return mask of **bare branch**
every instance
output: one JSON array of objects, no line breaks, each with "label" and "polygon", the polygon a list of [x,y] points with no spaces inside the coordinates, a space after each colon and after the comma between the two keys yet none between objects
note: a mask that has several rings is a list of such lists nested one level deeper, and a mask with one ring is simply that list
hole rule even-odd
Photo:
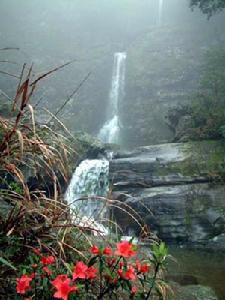
[{"label": "bare branch", "polygon": [[0,73],[6,75],[19,79],[21,78],[17,75],[13,74],[0,70]]},{"label": "bare branch", "polygon": [[[54,115],[56,117],[63,109],[66,105],[71,99],[79,90],[87,80],[91,74],[91,72],[89,72],[79,84],[73,92],[68,97],[63,104],[57,111]],[[52,118],[51,118],[48,123],[52,121]]]}]

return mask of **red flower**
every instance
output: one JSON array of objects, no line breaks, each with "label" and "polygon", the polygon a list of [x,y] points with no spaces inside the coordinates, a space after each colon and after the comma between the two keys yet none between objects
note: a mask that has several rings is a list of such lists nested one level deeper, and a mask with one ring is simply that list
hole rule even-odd
[{"label": "red flower", "polygon": [[36,248],[35,248],[33,249],[32,249],[35,254],[39,256],[41,255],[40,249]]},{"label": "red flower", "polygon": [[54,263],[55,261],[55,260],[54,256],[45,256],[47,257],[42,257],[41,259],[41,263],[44,265],[49,265]]},{"label": "red flower", "polygon": [[92,266],[88,268],[85,273],[87,279],[94,279],[96,277],[97,269]]},{"label": "red flower", "polygon": [[38,267],[38,266],[39,265],[35,264],[30,265],[33,267],[31,268],[35,268],[34,269]]},{"label": "red flower", "polygon": [[131,266],[130,265],[124,275],[124,278],[128,280],[135,280],[136,278],[135,269]]},{"label": "red flower", "polygon": [[45,266],[41,269],[50,276],[51,274],[52,276],[52,271],[46,266]]},{"label": "red flower", "polygon": [[150,266],[147,264],[145,264],[141,266],[140,272],[143,273],[148,273],[150,270]]},{"label": "red flower", "polygon": [[133,245],[127,241],[123,241],[117,244],[117,251],[115,251],[115,254],[121,256],[126,257],[130,257],[136,255],[136,251],[134,251],[134,245]]},{"label": "red flower", "polygon": [[148,273],[150,270],[150,266],[147,264],[143,264],[142,266],[139,260],[136,260],[136,267],[139,272],[144,273]]},{"label": "red flower", "polygon": [[76,278],[83,279],[92,279],[96,277],[97,269],[96,269],[92,266],[88,268],[87,264],[86,266],[82,261],[78,262],[77,261],[76,265],[74,269],[73,275],[73,279],[78,279]]},{"label": "red flower", "polygon": [[70,285],[72,280],[65,275],[58,275],[55,279],[55,280],[51,282],[52,284],[57,290],[54,295],[54,297],[60,299],[67,300],[70,293],[74,291],[75,292],[79,289],[75,286],[72,286]]},{"label": "red flower", "polygon": [[141,265],[140,260],[136,260],[135,264],[138,271],[140,271],[141,267]]},{"label": "red flower", "polygon": [[105,249],[104,247],[103,254],[108,255],[112,255],[112,249],[110,247],[106,247]]},{"label": "red flower", "polygon": [[134,296],[136,294],[137,290],[137,289],[134,285],[131,290],[131,294]]},{"label": "red flower", "polygon": [[99,253],[100,255],[100,251],[99,248],[95,245],[93,245],[90,250],[92,254],[98,255]]},{"label": "red flower", "polygon": [[86,277],[86,272],[88,268],[87,264],[86,266],[82,261],[78,261],[80,262],[77,262],[75,268],[74,266],[73,279],[81,278],[79,279],[85,279]]},{"label": "red flower", "polygon": [[123,271],[122,269],[118,269],[117,271],[118,275],[122,278],[124,278]]},{"label": "red flower", "polygon": [[30,283],[32,280],[31,276],[23,275],[19,278],[17,278],[17,283],[16,290],[18,294],[25,294],[26,292],[30,287]]}]

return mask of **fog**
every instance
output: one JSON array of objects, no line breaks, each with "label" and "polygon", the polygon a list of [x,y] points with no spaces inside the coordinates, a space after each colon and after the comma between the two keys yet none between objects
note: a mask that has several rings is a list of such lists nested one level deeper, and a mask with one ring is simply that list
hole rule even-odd
[{"label": "fog", "polygon": [[[31,0],[0,0],[0,48],[11,47],[19,48],[19,50],[1,51],[0,61],[7,60],[17,63],[1,63],[0,70],[16,75],[20,74],[23,63],[29,66],[33,63],[33,71],[37,74],[47,71],[67,62],[73,61],[70,65],[55,73],[50,77],[42,81],[33,99],[33,105],[38,102],[37,113],[40,122],[45,122],[46,118],[40,108],[46,107],[54,114],[89,72],[90,76],[81,87],[76,95],[72,97],[59,116],[71,131],[84,131],[96,136],[103,125],[107,120],[107,110],[112,79],[114,52],[127,52],[124,95],[118,104],[118,111],[120,122],[120,144],[127,147],[170,141],[172,134],[166,123],[165,117],[169,107],[185,101],[186,96],[196,90],[201,62],[205,51],[218,44],[223,43],[225,39],[224,28],[225,23],[224,13],[217,14],[209,20],[198,10],[191,11],[188,0],[163,0],[160,18],[159,0],[117,0],[113,1],[105,0]],[[12,98],[15,92],[17,79],[0,73],[0,89]]]},{"label": "fog", "polygon": [[225,300],[225,37],[225,0],[0,0],[0,299],[138,299]]}]

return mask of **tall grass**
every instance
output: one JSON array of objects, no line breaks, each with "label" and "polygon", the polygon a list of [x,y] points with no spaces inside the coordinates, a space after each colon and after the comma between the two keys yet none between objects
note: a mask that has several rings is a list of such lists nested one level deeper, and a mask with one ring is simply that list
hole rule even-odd
[{"label": "tall grass", "polygon": [[[11,285],[17,274],[26,263],[27,258],[34,248],[40,248],[58,258],[65,267],[67,262],[78,256],[86,257],[87,246],[93,244],[93,237],[90,233],[97,232],[100,238],[107,239],[96,227],[95,222],[91,221],[84,224],[77,221],[79,217],[71,207],[63,199],[63,185],[66,186],[71,176],[71,162],[76,160],[79,155],[76,149],[78,145],[69,132],[57,118],[50,113],[50,117],[60,124],[62,131],[57,133],[47,125],[39,126],[35,121],[35,110],[31,104],[31,99],[40,80],[68,64],[66,64],[32,79],[32,68],[27,70],[24,66],[21,72],[15,98],[12,103],[13,118],[7,119],[0,115],[0,207],[6,207],[5,213],[0,215],[0,299],[10,299],[14,292]],[[112,200],[99,197],[98,200],[103,202],[107,209],[119,209],[125,213],[147,233],[146,227],[142,224],[141,217],[131,208],[117,200]],[[98,222],[114,230],[122,235],[122,231],[112,219],[100,219],[100,213]],[[35,179],[36,185],[29,184],[28,177]]]}]

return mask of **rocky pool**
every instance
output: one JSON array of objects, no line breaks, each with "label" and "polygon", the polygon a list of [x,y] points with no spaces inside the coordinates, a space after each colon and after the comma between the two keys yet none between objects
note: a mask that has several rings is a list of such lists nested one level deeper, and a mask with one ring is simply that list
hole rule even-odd
[{"label": "rocky pool", "polygon": [[[191,250],[184,248],[170,247],[170,254],[174,257],[176,261],[172,260],[168,263],[168,267],[169,277],[173,280],[179,283],[184,286],[189,285],[200,285],[212,288],[215,292],[219,300],[225,300],[225,254],[217,252],[213,253],[197,250]],[[204,300],[209,300],[206,297]],[[197,299],[201,299],[203,298],[195,298]]]}]

